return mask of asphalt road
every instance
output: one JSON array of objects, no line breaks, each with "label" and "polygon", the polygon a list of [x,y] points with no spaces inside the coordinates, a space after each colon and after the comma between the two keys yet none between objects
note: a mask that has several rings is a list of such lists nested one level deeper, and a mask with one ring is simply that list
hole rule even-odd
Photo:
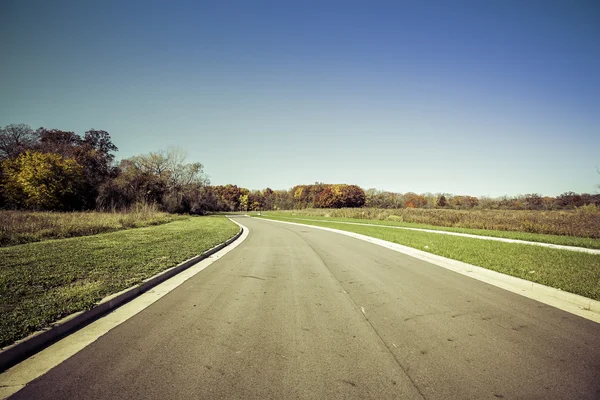
[{"label": "asphalt road", "polygon": [[551,307],[387,249],[356,239],[316,229],[239,217],[252,232],[244,243],[149,307],[16,393],[13,399],[126,399],[305,398],[498,399],[600,399],[600,325]]}]

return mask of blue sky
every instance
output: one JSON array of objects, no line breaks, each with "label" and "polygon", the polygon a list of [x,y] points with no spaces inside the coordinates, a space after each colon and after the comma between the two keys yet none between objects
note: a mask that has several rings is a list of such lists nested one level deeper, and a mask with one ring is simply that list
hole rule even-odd
[{"label": "blue sky", "polygon": [[285,1],[143,2],[29,1],[0,1],[0,125],[22,123],[83,133],[92,128],[110,131],[121,158],[175,146],[186,149],[190,161],[201,161],[214,184],[233,183],[244,187],[285,189],[303,182],[349,183],[401,192],[438,192],[494,196],[536,193],[555,195],[568,191],[597,193],[600,140],[600,7],[599,1],[419,1],[307,2]]}]

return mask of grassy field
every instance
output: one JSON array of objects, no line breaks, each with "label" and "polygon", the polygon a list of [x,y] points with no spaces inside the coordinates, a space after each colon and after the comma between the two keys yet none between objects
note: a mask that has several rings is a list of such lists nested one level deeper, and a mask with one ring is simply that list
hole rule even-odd
[{"label": "grassy field", "polygon": [[[366,226],[334,224],[328,221],[317,222],[307,221],[296,221],[310,225],[330,227],[346,231],[358,233],[404,245],[439,255],[549,286],[597,300],[600,300],[600,255],[596,255],[529,245],[498,242],[424,232]],[[262,218],[267,218],[286,221],[293,221],[288,217],[283,219],[280,214],[272,213],[263,214]]]},{"label": "grassy field", "polygon": [[119,212],[37,212],[0,210],[0,246],[8,246],[53,239],[92,235],[120,230],[162,224],[186,217],[157,211],[156,207],[141,205],[126,211]]},{"label": "grassy field", "polygon": [[0,339],[1,348],[74,312],[91,308],[95,303],[110,294],[120,291],[198,254],[226,240],[238,232],[238,226],[223,217],[191,217],[162,225],[88,236],[39,242],[0,248]]},{"label": "grassy field", "polygon": [[[545,234],[517,231],[466,228],[458,226],[440,226],[423,223],[418,223],[401,221],[393,217],[382,220],[378,219],[356,218],[350,218],[326,216],[330,214],[325,212],[318,212],[326,210],[296,210],[292,211],[263,212],[264,215],[280,218],[301,219],[312,219],[328,221],[337,228],[343,225],[338,222],[346,222],[363,223],[392,226],[427,229],[471,234],[475,235],[515,239],[529,241],[562,245],[583,247],[596,249],[600,249],[600,239],[596,238]],[[455,211],[453,210],[440,210],[443,211]],[[519,213],[521,211],[511,211]],[[599,225],[596,229],[600,229]],[[250,213],[254,215],[257,213]]]},{"label": "grassy field", "polygon": [[463,210],[441,209],[380,209],[358,208],[334,209],[311,209],[287,211],[281,211],[277,213],[294,214],[298,216],[342,218],[383,221],[404,224],[417,224],[421,227],[444,227],[517,232],[600,239],[600,210],[593,205],[569,211],[494,210]]}]

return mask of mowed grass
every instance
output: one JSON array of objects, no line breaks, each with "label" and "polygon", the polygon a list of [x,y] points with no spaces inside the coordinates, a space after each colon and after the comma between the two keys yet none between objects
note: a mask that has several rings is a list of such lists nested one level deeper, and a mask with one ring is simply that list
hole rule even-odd
[{"label": "mowed grass", "polygon": [[[303,223],[302,219],[313,219],[331,223],[331,227],[342,229],[341,226],[346,225],[341,223],[345,222],[414,228],[463,233],[482,236],[496,237],[562,245],[581,247],[596,249],[600,249],[600,239],[585,237],[566,236],[534,233],[515,231],[509,231],[485,229],[477,229],[457,227],[447,227],[418,223],[403,222],[386,219],[387,220],[367,219],[326,217],[324,216],[303,215],[302,211],[295,212],[262,212],[264,216],[284,219]],[[257,213],[251,213],[253,216]]]},{"label": "mowed grass", "polygon": [[133,228],[163,224],[186,217],[158,211],[155,207],[148,205],[138,205],[129,210],[117,212],[41,212],[0,210],[0,246],[9,246],[52,239],[66,238],[91,235]]},{"label": "mowed grass", "polygon": [[224,217],[193,217],[157,226],[133,229],[97,235],[57,240],[0,248],[0,347],[6,346],[72,313],[88,309],[107,295],[118,292],[221,243],[239,232],[239,227]]},{"label": "mowed grass", "polygon": [[[531,245],[507,243],[423,232],[365,226],[334,224],[324,222],[296,221],[310,225],[323,226],[361,234],[393,242],[435,254],[549,286],[597,300],[600,300],[600,255],[596,255],[565,250],[560,250]],[[291,219],[278,217],[270,214],[266,216],[262,217],[290,222]]]},{"label": "mowed grass", "polygon": [[309,209],[282,211],[277,213],[299,216],[342,218],[365,220],[378,220],[387,223],[401,223],[416,224],[421,226],[459,228],[490,231],[504,231],[585,238],[600,239],[600,208],[592,204],[572,210],[551,210],[547,211],[529,210],[501,210],[479,209],[467,210],[403,208],[397,209],[357,208],[327,209]]}]

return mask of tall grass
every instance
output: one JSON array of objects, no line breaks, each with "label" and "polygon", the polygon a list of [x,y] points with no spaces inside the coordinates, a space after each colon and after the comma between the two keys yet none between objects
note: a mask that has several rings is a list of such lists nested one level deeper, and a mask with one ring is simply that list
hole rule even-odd
[{"label": "tall grass", "polygon": [[90,235],[126,229],[161,224],[186,217],[174,215],[159,211],[155,205],[147,204],[137,204],[126,210],[107,212],[37,212],[0,210],[0,246],[8,246],[46,240]]},{"label": "tall grass", "polygon": [[450,227],[523,232],[593,238],[600,238],[600,209],[596,206],[591,204],[571,211],[542,211],[520,210],[461,210],[439,209],[414,209],[410,208],[396,209],[354,208],[332,209],[311,209],[288,211],[281,211],[281,213],[289,213],[294,215],[375,220],[412,223],[444,227]]}]

